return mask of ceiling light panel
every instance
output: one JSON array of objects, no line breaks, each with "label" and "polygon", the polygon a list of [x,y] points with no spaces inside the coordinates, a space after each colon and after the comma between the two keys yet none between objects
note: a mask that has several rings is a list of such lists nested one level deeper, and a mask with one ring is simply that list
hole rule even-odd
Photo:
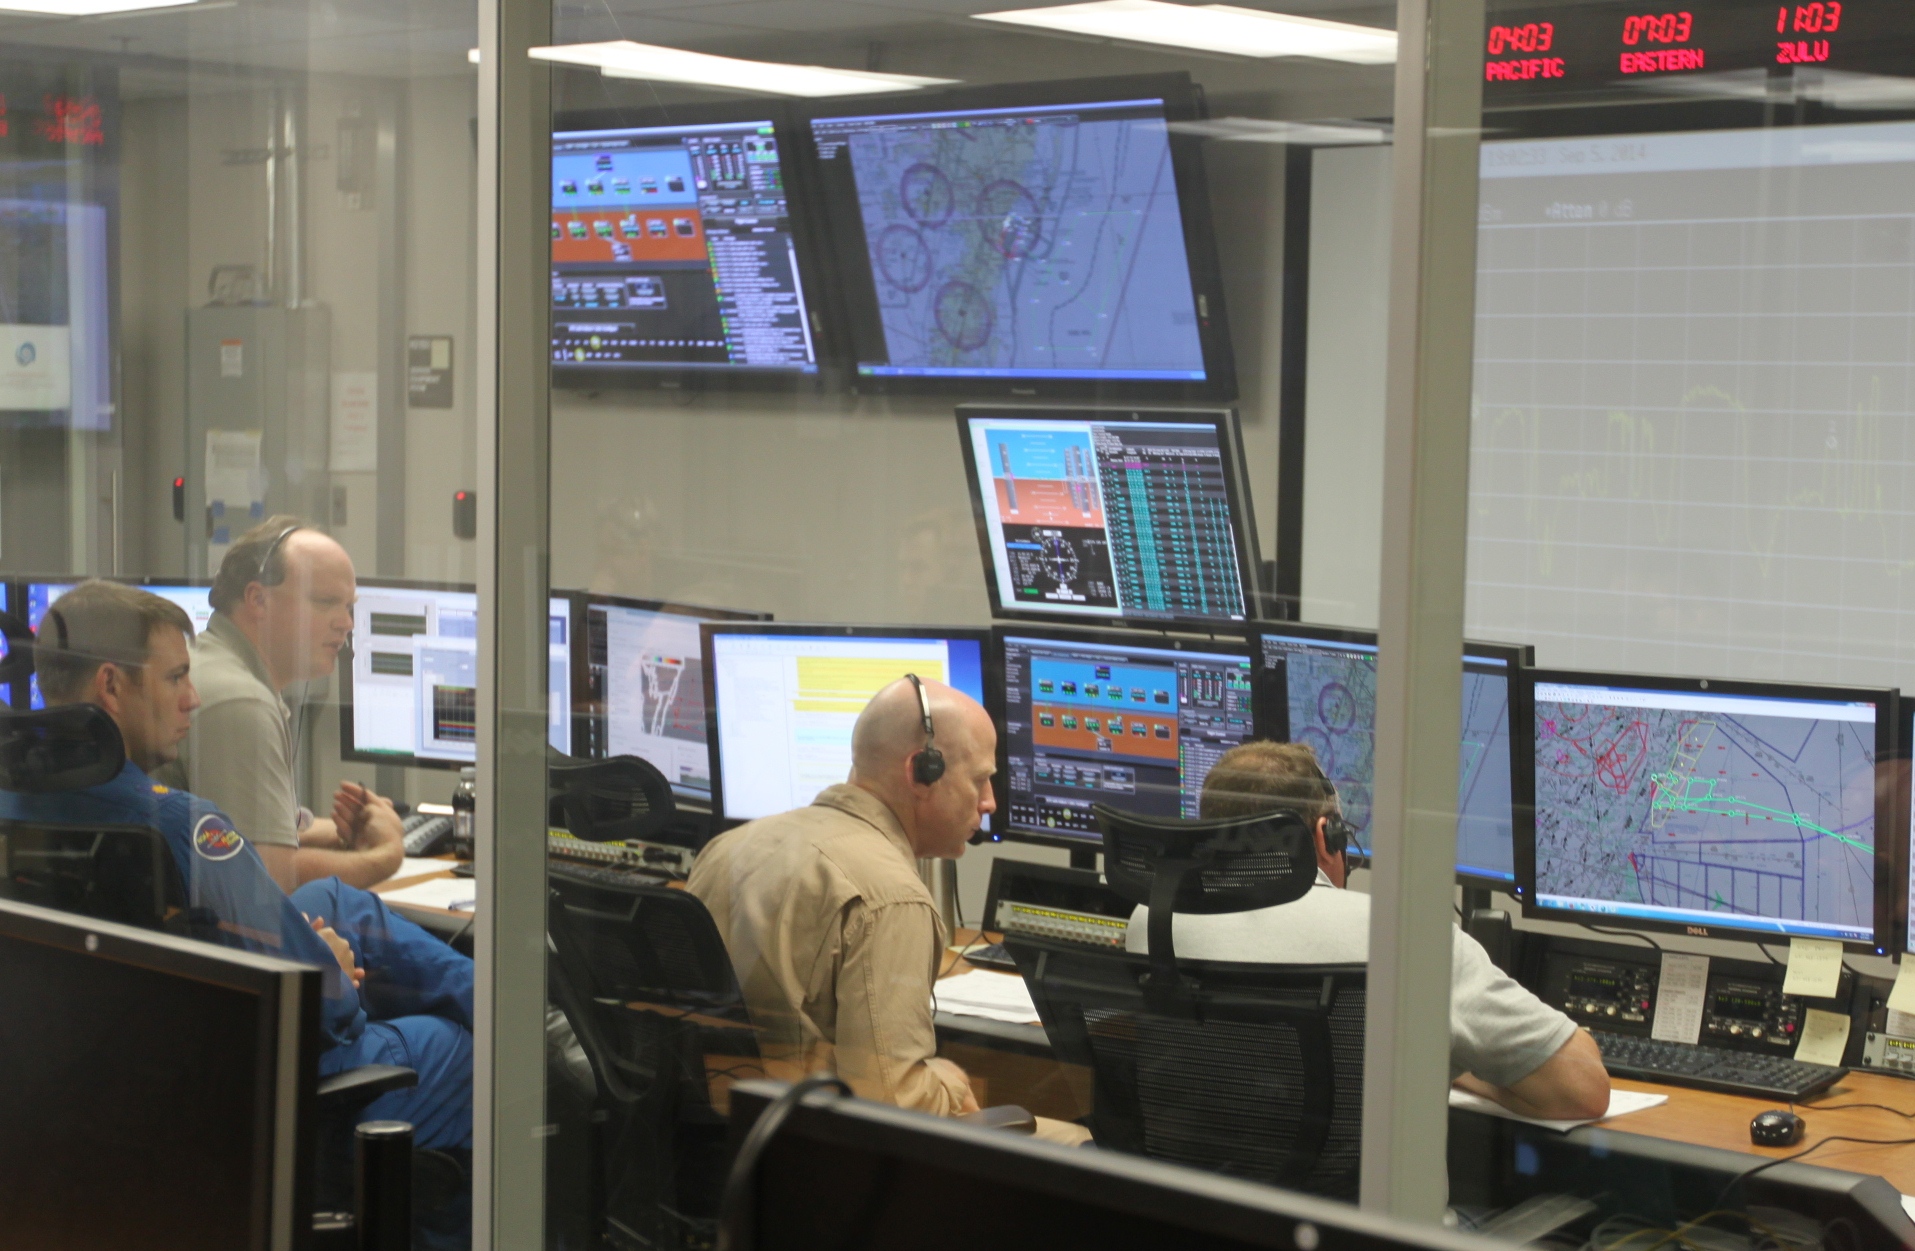
[{"label": "ceiling light panel", "polygon": [[684,83],[726,90],[803,97],[823,97],[891,92],[946,84],[954,80],[738,59],[622,40],[602,43],[564,45],[530,49],[531,57],[552,62],[598,68],[605,77]]},{"label": "ceiling light panel", "polygon": [[981,20],[1085,36],[1258,58],[1309,57],[1361,64],[1391,64],[1396,58],[1396,34],[1382,29],[1219,4],[1185,5],[1156,0],[1094,0],[1084,3],[976,14]]}]

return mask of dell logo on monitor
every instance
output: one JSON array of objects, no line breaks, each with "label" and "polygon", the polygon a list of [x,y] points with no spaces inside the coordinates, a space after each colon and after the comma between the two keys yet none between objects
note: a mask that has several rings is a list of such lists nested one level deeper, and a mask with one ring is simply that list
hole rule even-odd
[{"label": "dell logo on monitor", "polygon": [[1705,937],[1709,937],[1709,929],[1705,926],[1699,926],[1691,925],[1685,927],[1686,933],[1692,936]]}]

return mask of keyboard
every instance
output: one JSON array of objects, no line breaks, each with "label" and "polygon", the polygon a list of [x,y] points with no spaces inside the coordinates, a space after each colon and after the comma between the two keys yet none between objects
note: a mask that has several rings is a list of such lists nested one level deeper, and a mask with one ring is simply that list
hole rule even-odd
[{"label": "keyboard", "polygon": [[1758,1055],[1705,1046],[1662,1041],[1591,1030],[1610,1075],[1795,1102],[1828,1088],[1849,1071],[1844,1068],[1800,1062],[1782,1057]]},{"label": "keyboard", "polygon": [[965,952],[965,960],[977,966],[1016,972],[1017,965],[1002,943],[990,943]]},{"label": "keyboard", "polygon": [[424,857],[444,852],[454,832],[453,817],[416,813],[404,818],[403,844],[406,857]]},{"label": "keyboard", "polygon": [[551,858],[548,862],[548,874],[550,878],[592,885],[628,888],[635,886],[656,886],[665,884],[667,879],[661,875],[642,873],[627,869],[608,868]]}]

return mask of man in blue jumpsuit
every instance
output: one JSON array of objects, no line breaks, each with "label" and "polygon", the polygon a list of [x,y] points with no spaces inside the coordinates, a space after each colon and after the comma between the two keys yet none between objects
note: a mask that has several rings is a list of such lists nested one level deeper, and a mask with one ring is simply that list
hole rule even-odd
[{"label": "man in blue jumpsuit", "polygon": [[146,772],[174,758],[199,701],[189,675],[191,622],[181,608],[157,596],[118,584],[89,580],[62,597],[47,614],[35,646],[35,668],[49,705],[89,702],[107,711],[121,731],[128,761],[114,780],[82,791],[39,793],[0,791],[0,818],[70,824],[98,822],[150,826],[167,838],[193,908],[217,924],[218,941],[233,947],[308,963],[324,969],[322,1076],[367,1064],[400,1065],[418,1072],[417,1088],[388,1093],[366,1107],[361,1120],[408,1120],[419,1148],[471,1148],[474,981],[472,960],[391,911],[375,896],[332,879],[310,882],[288,897],[268,873],[253,847],[214,804],[153,781]]}]

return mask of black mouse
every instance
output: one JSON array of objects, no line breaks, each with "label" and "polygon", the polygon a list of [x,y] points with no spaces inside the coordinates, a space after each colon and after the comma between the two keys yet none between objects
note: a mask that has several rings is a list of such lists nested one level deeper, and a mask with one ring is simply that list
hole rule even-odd
[{"label": "black mouse", "polygon": [[1757,1114],[1750,1123],[1750,1136],[1753,1144],[1767,1146],[1788,1146],[1797,1144],[1802,1140],[1805,1130],[1805,1123],[1802,1117],[1791,1111],[1780,1109],[1773,1109]]}]

